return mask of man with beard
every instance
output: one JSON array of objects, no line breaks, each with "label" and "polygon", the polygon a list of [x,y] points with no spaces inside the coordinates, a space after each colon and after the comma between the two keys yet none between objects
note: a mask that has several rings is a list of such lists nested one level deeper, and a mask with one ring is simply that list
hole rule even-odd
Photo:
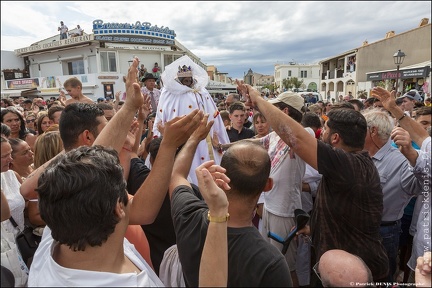
[{"label": "man with beard", "polygon": [[261,112],[268,120],[271,126],[297,155],[322,175],[322,179],[318,189],[311,220],[312,239],[317,259],[321,257],[326,251],[333,249],[340,249],[359,256],[363,259],[372,272],[374,281],[379,281],[385,278],[388,272],[388,260],[379,231],[381,222],[383,206],[383,196],[378,172],[367,152],[363,151],[367,129],[367,124],[364,117],[360,112],[350,109],[343,108],[331,110],[328,114],[329,119],[325,122],[322,138],[324,142],[318,140],[307,132],[303,127],[288,115],[284,113],[262,98],[257,90],[241,81],[237,81],[238,88],[247,99],[247,103]]}]

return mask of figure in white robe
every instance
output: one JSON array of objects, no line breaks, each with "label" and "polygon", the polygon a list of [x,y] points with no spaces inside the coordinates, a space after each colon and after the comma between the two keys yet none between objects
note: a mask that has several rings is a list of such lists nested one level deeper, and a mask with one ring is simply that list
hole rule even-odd
[{"label": "figure in white robe", "polygon": [[[198,108],[209,115],[209,120],[215,120],[209,134],[212,137],[216,133],[219,143],[224,144],[230,143],[224,124],[216,105],[211,96],[205,88],[208,83],[208,75],[206,71],[195,63],[187,56],[183,56],[167,66],[161,76],[162,84],[161,94],[160,96],[153,130],[154,136],[161,136],[158,126],[159,123],[163,124],[175,117],[186,115]],[[212,159],[219,165],[223,154],[211,145],[211,140],[205,139],[199,143],[189,173],[189,180],[194,184],[198,185],[197,179],[195,173],[195,169],[204,162]],[[181,81],[186,80],[192,80],[184,85]]]}]

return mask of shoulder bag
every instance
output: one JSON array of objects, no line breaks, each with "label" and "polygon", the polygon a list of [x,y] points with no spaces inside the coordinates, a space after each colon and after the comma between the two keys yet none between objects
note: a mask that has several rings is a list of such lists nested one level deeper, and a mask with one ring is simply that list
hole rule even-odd
[{"label": "shoulder bag", "polygon": [[33,228],[29,226],[25,226],[24,230],[22,232],[19,228],[18,225],[15,221],[11,215],[10,220],[14,227],[21,231],[17,234],[16,239],[16,244],[18,248],[25,263],[28,263],[28,260],[33,257],[37,249],[39,244],[41,241],[41,236],[35,235],[33,232]]}]

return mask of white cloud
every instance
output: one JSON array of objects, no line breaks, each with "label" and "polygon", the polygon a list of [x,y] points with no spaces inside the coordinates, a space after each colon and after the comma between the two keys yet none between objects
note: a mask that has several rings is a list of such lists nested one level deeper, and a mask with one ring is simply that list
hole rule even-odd
[{"label": "white cloud", "polygon": [[176,32],[177,40],[199,57],[205,64],[217,66],[219,71],[228,73],[232,78],[242,77],[244,72],[251,68],[255,71],[264,74],[272,74],[276,62],[287,62],[293,59],[303,63],[311,63],[360,46],[366,38],[370,43],[384,38],[386,32],[393,30],[397,33],[405,32],[416,27],[422,18],[431,18],[431,1],[353,1],[349,2],[297,1],[115,1],[78,1],[74,2],[54,1],[15,2],[9,1],[1,1],[1,49],[9,51],[28,46],[33,43],[52,36],[58,33],[57,28],[61,19],[71,30],[79,23],[86,33],[92,33],[92,22],[97,19],[107,22],[135,23],[136,21],[149,22],[155,25],[168,27]]}]

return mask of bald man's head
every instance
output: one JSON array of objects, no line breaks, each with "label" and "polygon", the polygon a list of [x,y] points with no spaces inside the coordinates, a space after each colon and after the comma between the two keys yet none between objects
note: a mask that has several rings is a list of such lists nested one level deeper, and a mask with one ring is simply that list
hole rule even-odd
[{"label": "bald man's head", "polygon": [[318,270],[324,287],[348,287],[353,286],[351,282],[354,282],[356,287],[361,287],[370,285],[373,281],[372,275],[370,270],[361,258],[343,250],[334,249],[326,251],[320,258]]}]

